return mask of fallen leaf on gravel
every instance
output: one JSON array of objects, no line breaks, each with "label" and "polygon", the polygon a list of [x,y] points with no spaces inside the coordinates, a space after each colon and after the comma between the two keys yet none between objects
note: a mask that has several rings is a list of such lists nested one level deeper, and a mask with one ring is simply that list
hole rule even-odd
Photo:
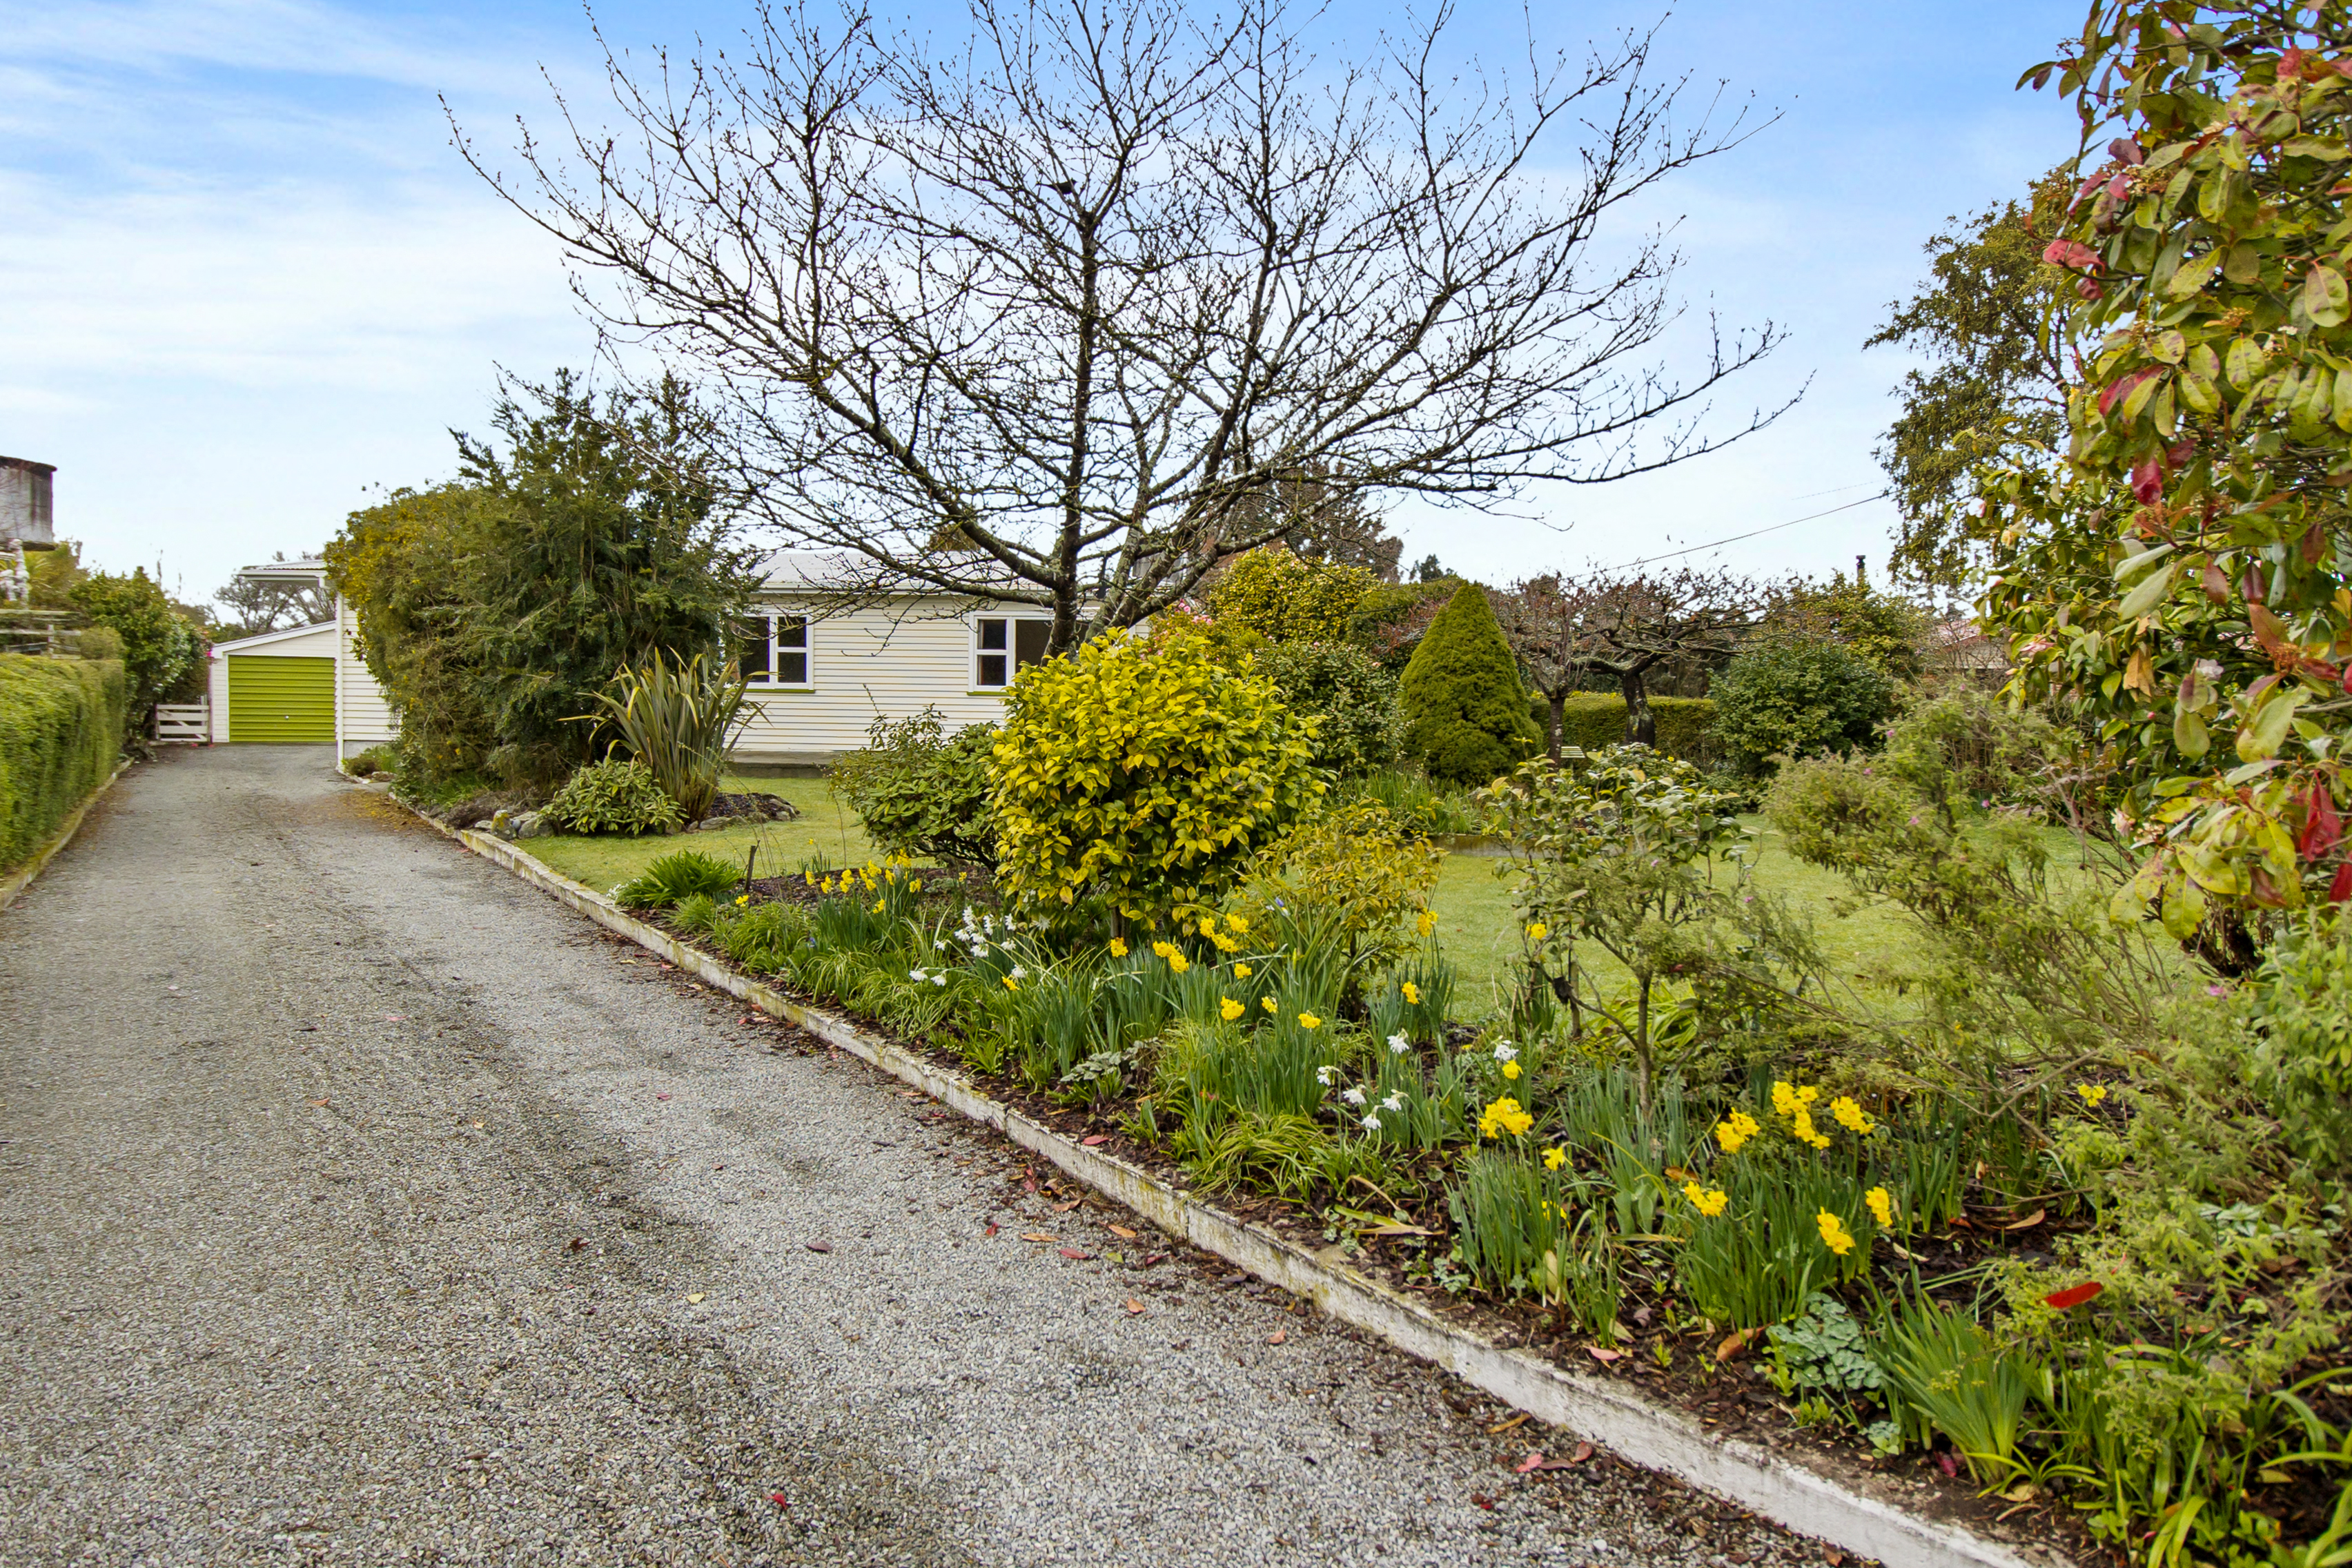
[{"label": "fallen leaf on gravel", "polygon": [[672,1094],[666,1092],[657,1093],[656,1097],[657,1100],[667,1101],[672,1098]]},{"label": "fallen leaf on gravel", "polygon": [[405,1016],[395,1014],[387,1014],[383,1016],[383,1020],[387,1022],[397,1022],[405,1021]]},{"label": "fallen leaf on gravel", "polygon": [[1531,1419],[1531,1413],[1522,1412],[1487,1428],[1490,1435],[1499,1434],[1516,1427]]},{"label": "fallen leaf on gravel", "polygon": [[1066,1247],[1059,1248],[1061,1256],[1074,1261],[1089,1260],[1092,1255],[1081,1249]]},{"label": "fallen leaf on gravel", "polygon": [[1959,1468],[1958,1462],[1955,1455],[1948,1450],[1937,1452],[1934,1457],[1937,1468],[1949,1479],[1956,1479]]},{"label": "fallen leaf on gravel", "polygon": [[1167,1260],[1168,1255],[1164,1253],[1154,1253],[1144,1258],[1139,1267],[1145,1268],[1150,1268]]},{"label": "fallen leaf on gravel", "polygon": [[686,1299],[688,1304],[698,1304],[707,1298],[705,1292],[689,1292]]},{"label": "fallen leaf on gravel", "polygon": [[1385,1223],[1360,1231],[1361,1237],[1377,1238],[1412,1236],[1426,1237],[1433,1235],[1433,1231],[1415,1226],[1400,1223]]},{"label": "fallen leaf on gravel", "polygon": [[1139,1232],[1115,1224],[1110,1224],[1107,1227],[1113,1234],[1124,1239],[1133,1239],[1137,1238]]},{"label": "fallen leaf on gravel", "polygon": [[326,1107],[331,1103],[328,1099],[321,1098],[309,1101],[312,1106]]},{"label": "fallen leaf on gravel", "polygon": [[1058,1213],[1066,1212],[1076,1207],[1081,1200],[1074,1199],[1067,1202],[1059,1204],[1054,1205],[1055,1211]]},{"label": "fallen leaf on gravel", "polygon": [[1834,1549],[1825,1549],[1823,1561],[1832,1568],[1842,1568],[1844,1559],[1842,1553]]},{"label": "fallen leaf on gravel", "polygon": [[999,1233],[1000,1227],[995,1222],[988,1222],[985,1226],[984,1236],[992,1237]]},{"label": "fallen leaf on gravel", "polygon": [[1145,1306],[1138,1300],[1131,1298],[1126,1301],[1125,1306],[1128,1312],[1132,1315],[1139,1315],[1145,1311]]},{"label": "fallen leaf on gravel", "polygon": [[785,1494],[779,1491],[771,1493],[770,1498],[772,1502],[780,1508],[789,1509],[789,1503]]},{"label": "fallen leaf on gravel", "polygon": [[810,1241],[804,1244],[809,1251],[822,1253],[829,1253],[834,1249],[831,1243],[824,1241]]},{"label": "fallen leaf on gravel", "polygon": [[575,1237],[569,1244],[569,1250],[576,1253],[585,1249],[588,1245],[584,1238]]},{"label": "fallen leaf on gravel", "polygon": [[1277,1330],[1267,1336],[1265,1342],[1270,1345],[1281,1345],[1286,1341],[1287,1335],[1286,1330]]},{"label": "fallen leaf on gravel", "polygon": [[1719,1343],[1714,1353],[1714,1359],[1718,1363],[1726,1362],[1741,1352],[1755,1337],[1759,1331],[1752,1329],[1738,1331],[1727,1336]]},{"label": "fallen leaf on gravel", "polygon": [[1105,1134],[1095,1134],[1081,1140],[1082,1146],[1090,1147],[1097,1147],[1108,1142],[1108,1136]]},{"label": "fallen leaf on gravel", "polygon": [[1021,1239],[1027,1241],[1044,1243],[1054,1243],[1058,1239],[1047,1234],[1038,1233],[1022,1233]]},{"label": "fallen leaf on gravel", "polygon": [[1587,1346],[1588,1353],[1596,1360],[1605,1364],[1610,1363],[1623,1357],[1626,1352],[1603,1348],[1597,1345]]},{"label": "fallen leaf on gravel", "polygon": [[1496,1500],[1483,1493],[1473,1493],[1470,1500],[1473,1504],[1484,1510],[1492,1510],[1496,1506]]},{"label": "fallen leaf on gravel", "polygon": [[2046,1216],[2046,1209],[2038,1208],[2023,1218],[1997,1227],[2003,1231],[2014,1231],[2032,1228],[2042,1223]]},{"label": "fallen leaf on gravel", "polygon": [[1595,1451],[1593,1444],[1588,1442],[1580,1442],[1572,1454],[1569,1462],[1572,1464],[1580,1464],[1591,1458]]},{"label": "fallen leaf on gravel", "polygon": [[1539,1450],[1530,1453],[1515,1469],[1515,1474],[1525,1475],[1542,1468],[1546,1462],[1545,1457]]}]

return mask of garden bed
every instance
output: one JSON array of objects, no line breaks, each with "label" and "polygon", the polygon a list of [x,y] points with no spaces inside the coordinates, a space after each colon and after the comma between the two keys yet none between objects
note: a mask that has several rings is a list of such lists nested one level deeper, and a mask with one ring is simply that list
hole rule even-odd
[{"label": "garden bed", "polygon": [[[1980,1495],[1945,1454],[1873,1462],[1800,1425],[1789,1396],[1776,1387],[1763,1363],[1763,1337],[1669,1331],[1662,1296],[1629,1300],[1621,1321],[1630,1332],[1602,1343],[1568,1321],[1564,1313],[1448,1289],[1430,1278],[1430,1260],[1450,1246],[1451,1225],[1439,1201],[1397,1205],[1382,1217],[1402,1234],[1319,1218],[1314,1205],[1238,1187],[1206,1194],[1226,1215],[1264,1227],[1298,1249],[1414,1299],[1437,1318],[1490,1344],[1536,1354],[1570,1376],[1605,1378],[1691,1416],[1713,1437],[1747,1440],[1809,1458],[1809,1467],[1832,1475],[1862,1467],[1913,1489],[1907,1508],[1999,1537],[2017,1531],[2090,1562],[2095,1552],[2076,1516],[2045,1493],[2026,1499]],[[1198,1189],[1193,1172],[1133,1127],[1135,1098],[1076,1108],[1006,1073],[982,1073],[953,1047],[894,1032],[882,1020],[848,1012],[857,1026],[984,1089],[991,1096],[1071,1142],[1116,1157],[1176,1191]],[[1906,1248],[1881,1237],[1882,1260],[1914,1264],[1929,1285],[2002,1258],[2045,1262],[2056,1226],[2044,1215],[1981,1209],[1955,1220],[1946,1236]],[[986,874],[909,867],[905,874],[925,883],[921,902],[943,913],[961,909],[965,888],[992,908]],[[762,879],[753,886],[757,900],[812,907],[828,896],[806,877]],[[656,910],[638,917],[737,973],[744,973],[701,931],[681,928]],[[1447,1158],[1434,1152],[1424,1159],[1424,1176],[1442,1187]],[[1454,1024],[1448,1045],[1473,1041],[1476,1031]],[[812,1002],[841,1011],[838,996],[810,996]],[[1360,1216],[1374,1197],[1350,1194]],[[748,977],[773,985],[773,973]]]}]

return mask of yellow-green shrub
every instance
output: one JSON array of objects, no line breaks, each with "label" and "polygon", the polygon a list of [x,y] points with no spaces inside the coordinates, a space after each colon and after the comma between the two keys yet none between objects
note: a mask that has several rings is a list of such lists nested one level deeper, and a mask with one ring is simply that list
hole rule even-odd
[{"label": "yellow-green shrub", "polygon": [[1234,560],[1206,595],[1209,612],[1219,623],[1234,622],[1274,642],[1340,642],[1349,637],[1360,603],[1379,581],[1364,568],[1340,563],[1306,560],[1278,543],[1252,551]]},{"label": "yellow-green shrub", "polygon": [[0,654],[0,870],[28,859],[87,796],[110,775],[120,754],[125,731],[130,688],[123,662]]},{"label": "yellow-green shrub", "polygon": [[1073,655],[1030,667],[1015,681],[994,751],[990,780],[1003,888],[1022,902],[1069,906],[1100,901],[1128,919],[1151,921],[1213,900],[1240,879],[1255,854],[1315,803],[1324,786],[1311,767],[1312,728],[1285,709],[1270,680],[1219,665],[1203,637],[1186,632],[1148,643],[1112,633],[1087,644]]}]

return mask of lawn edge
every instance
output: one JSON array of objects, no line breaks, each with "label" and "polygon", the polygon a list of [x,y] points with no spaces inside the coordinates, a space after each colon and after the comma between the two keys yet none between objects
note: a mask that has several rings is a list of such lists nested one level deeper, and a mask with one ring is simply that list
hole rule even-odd
[{"label": "lawn edge", "polygon": [[969,1079],[826,1011],[792,998],[625,912],[610,899],[548,867],[518,845],[476,829],[452,829],[394,798],[438,832],[705,982],[919,1089],[971,1120],[984,1123],[1165,1231],[1314,1303],[1327,1314],[1454,1374],[1551,1426],[1843,1550],[1909,1568],[2037,1568],[2011,1547],[1954,1522],[1929,1520],[1754,1443],[1708,1436],[1696,1421],[1601,1378],[1574,1376],[1533,1355],[1502,1347],[1444,1320],[1412,1299],[1342,1265],[1327,1263],[1268,1229],[1226,1214],[1116,1156],[1083,1145],[989,1095]]},{"label": "lawn edge", "polygon": [[134,764],[126,759],[79,803],[58,831],[26,862],[0,877],[0,911],[9,907],[22,891],[45,869],[50,860],[72,840],[91,807],[110,790],[113,784]]}]

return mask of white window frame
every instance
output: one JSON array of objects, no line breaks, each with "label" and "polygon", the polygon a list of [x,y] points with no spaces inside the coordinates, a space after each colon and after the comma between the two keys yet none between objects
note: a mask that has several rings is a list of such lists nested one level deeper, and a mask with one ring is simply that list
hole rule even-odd
[{"label": "white window frame", "polygon": [[[768,656],[766,678],[747,679],[747,687],[755,691],[810,691],[814,689],[816,641],[814,635],[815,618],[805,612],[770,606],[752,610],[746,618],[762,618],[767,627]],[[786,650],[781,641],[779,621],[787,618],[798,619],[802,624],[803,640],[799,647],[789,650],[803,656],[805,679],[796,683],[779,680],[780,660]]]},{"label": "white window frame", "polygon": [[[1018,633],[1013,628],[1016,622],[1035,622],[1050,626],[1053,618],[1050,613],[1025,612],[1008,609],[992,609],[971,614],[968,618],[967,692],[976,695],[1000,695],[1010,689],[1020,670],[1017,662]],[[983,621],[1002,620],[1006,623],[1006,645],[1002,652],[1007,662],[1007,679],[1001,685],[985,685],[981,679],[980,662],[983,651],[981,646],[981,626]],[[1000,650],[985,650],[992,655]]]}]

